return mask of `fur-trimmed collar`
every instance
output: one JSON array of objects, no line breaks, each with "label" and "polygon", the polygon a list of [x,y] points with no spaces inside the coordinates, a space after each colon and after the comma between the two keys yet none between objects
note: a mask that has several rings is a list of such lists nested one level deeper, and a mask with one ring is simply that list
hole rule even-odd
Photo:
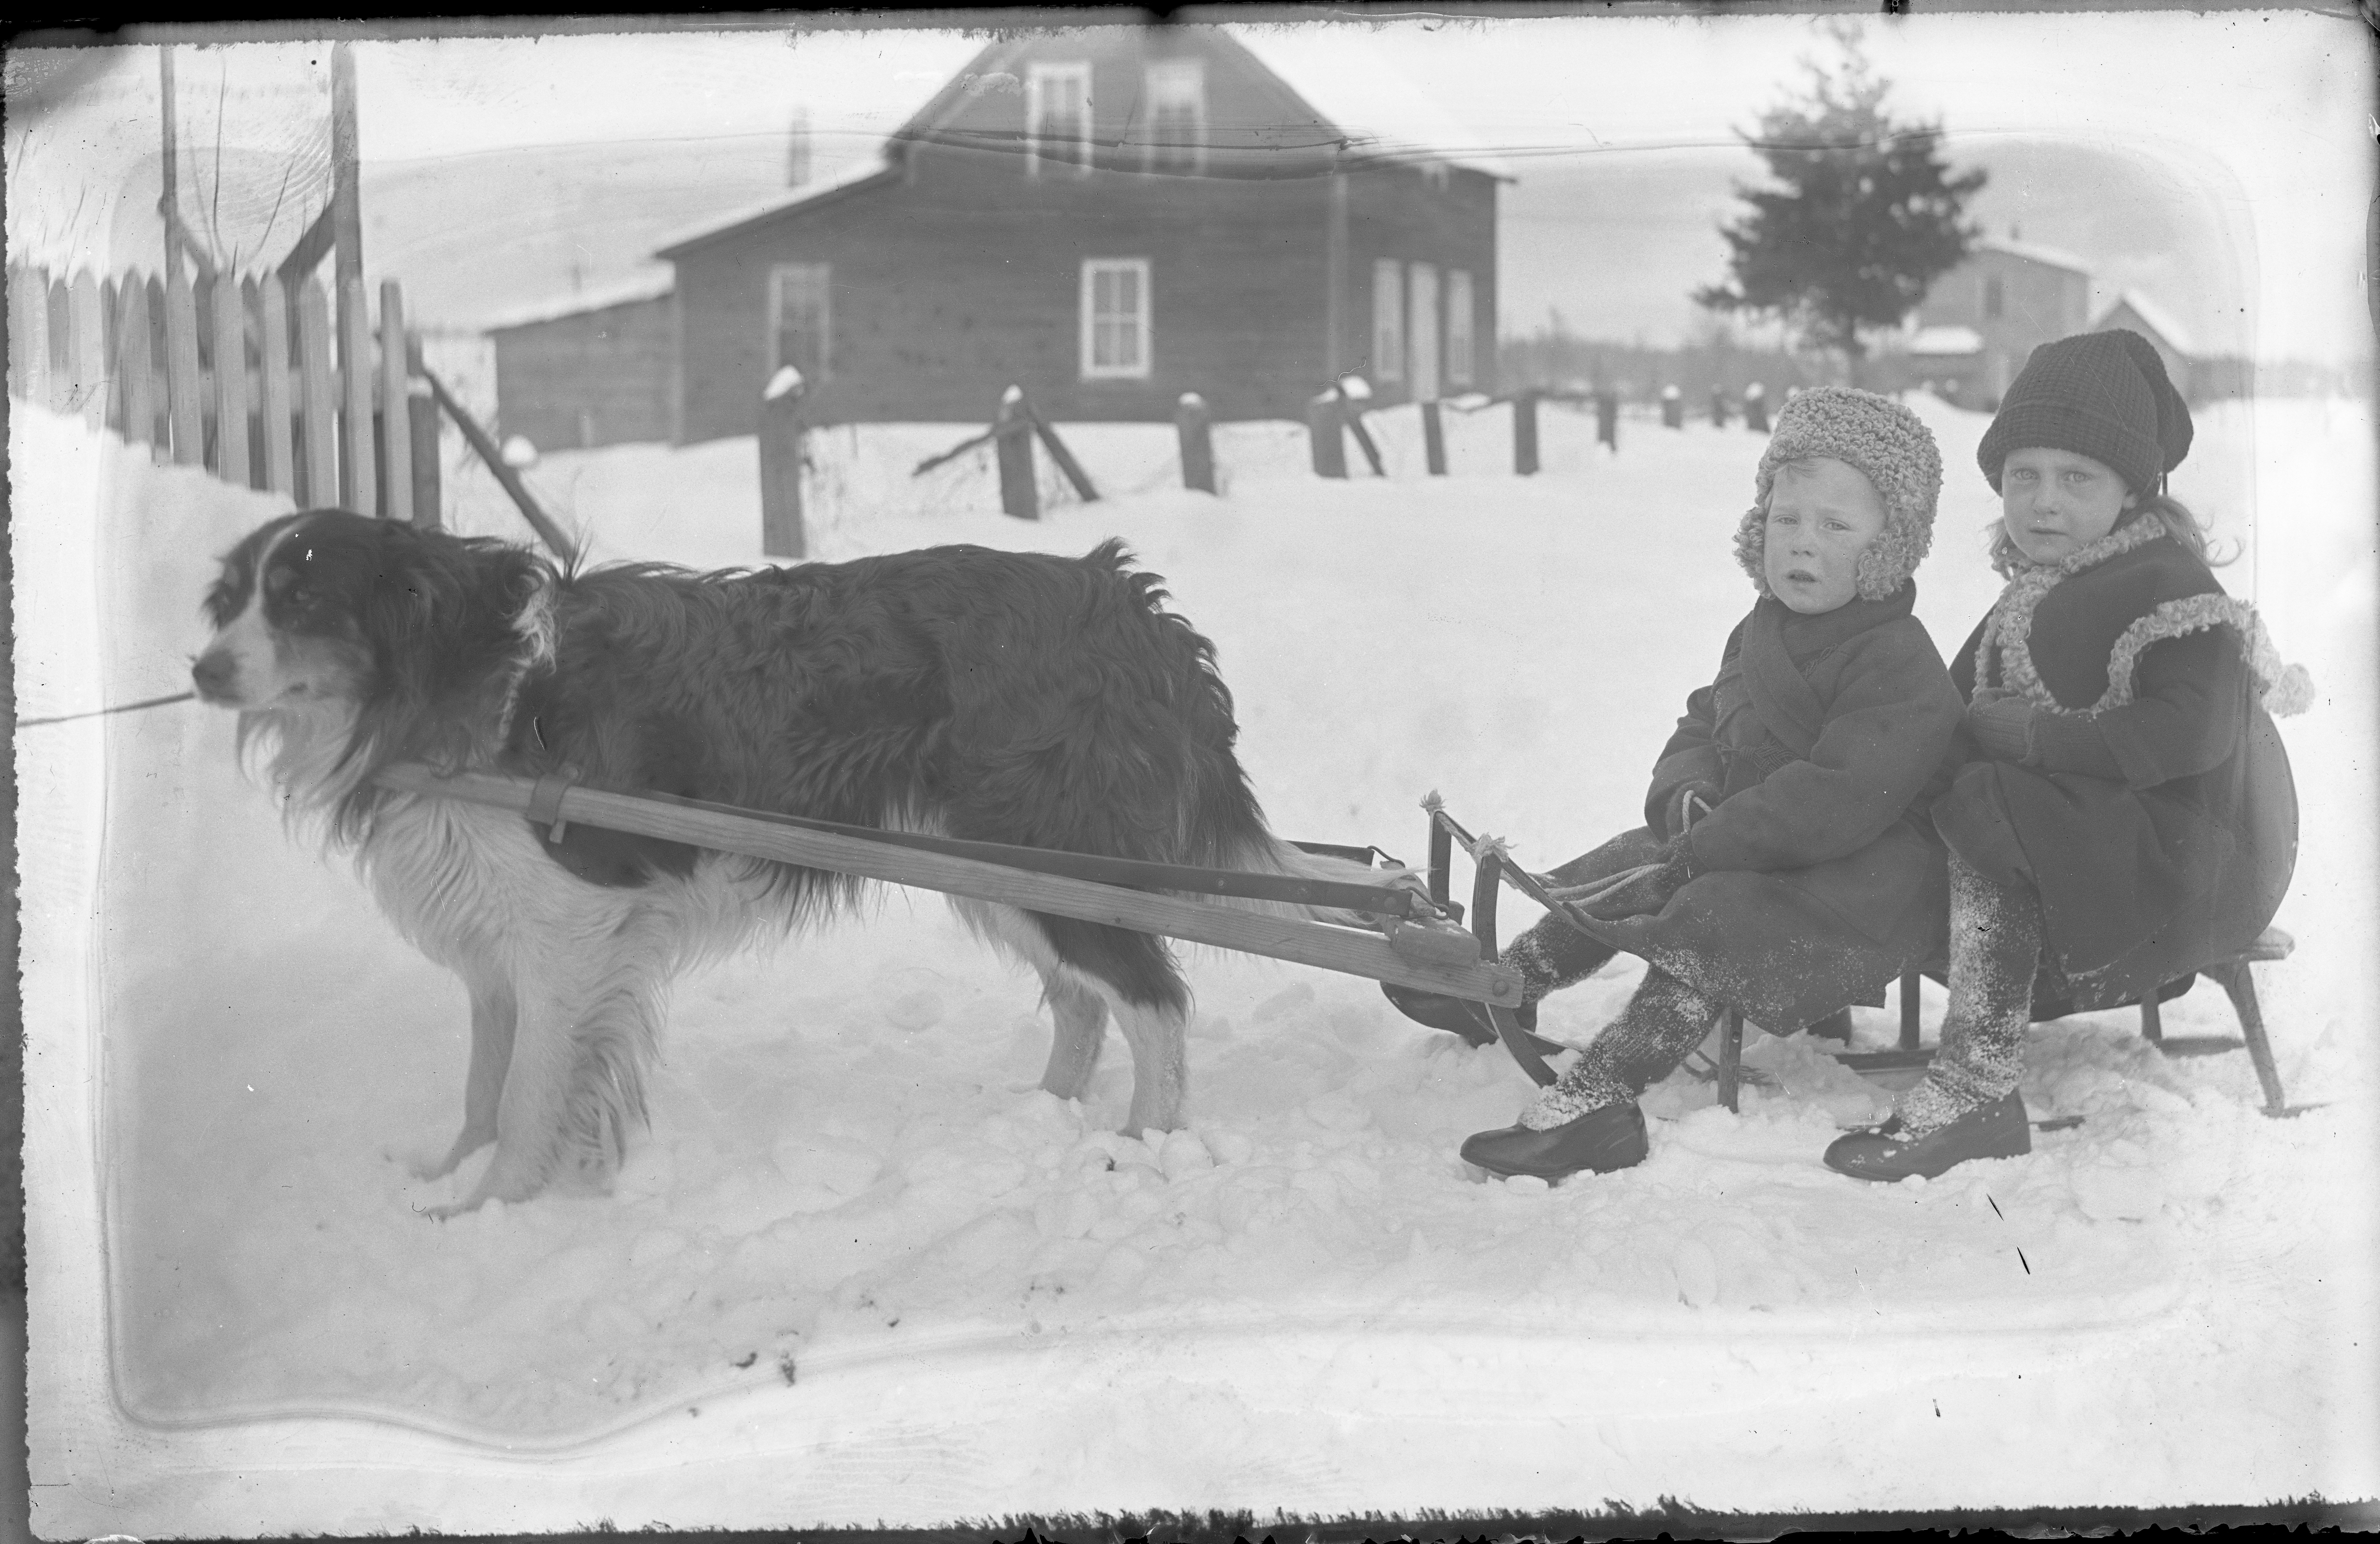
[{"label": "fur-trimmed collar", "polygon": [[2260,687],[2266,711],[2278,716],[2301,712],[2313,703],[2313,687],[2307,670],[2282,661],[2253,605],[2217,590],[2162,602],[2131,623],[2111,647],[2107,670],[2107,687],[2097,701],[2083,709],[2064,708],[2041,678],[2030,654],[2029,640],[2035,610],[2047,592],[2069,577],[2170,536],[2161,521],[2152,517],[2134,519],[2056,564],[2034,564],[2022,560],[1985,622],[1975,660],[1976,680],[1989,680],[1994,651],[1998,650],[2000,682],[2044,711],[2086,717],[2130,704],[2134,699],[2134,677],[2140,654],[2153,643],[2218,626],[2230,626],[2240,634],[2247,662]]}]

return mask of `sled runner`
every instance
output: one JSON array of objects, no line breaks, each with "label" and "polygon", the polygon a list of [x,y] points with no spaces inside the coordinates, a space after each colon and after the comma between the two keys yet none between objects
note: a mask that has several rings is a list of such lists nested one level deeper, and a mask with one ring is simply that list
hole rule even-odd
[{"label": "sled runner", "polygon": [[[533,824],[555,833],[572,822],[967,897],[1313,966],[1475,1002],[1518,1036],[1510,1010],[1521,1001],[1518,973],[1494,963],[1493,936],[1463,931],[1455,912],[1401,884],[1366,884],[1185,867],[875,829],[651,793],[622,794],[589,788],[560,775],[532,780],[480,772],[443,774],[421,763],[398,763],[378,773],[377,784],[393,791],[456,799],[519,812]],[[1363,915],[1375,924],[1368,929],[1272,915],[1232,905],[1233,899],[1320,906]],[[1310,851],[1372,863],[1378,849],[1297,844]],[[1535,1077],[1550,1082],[1552,1075],[1533,1053]]]}]

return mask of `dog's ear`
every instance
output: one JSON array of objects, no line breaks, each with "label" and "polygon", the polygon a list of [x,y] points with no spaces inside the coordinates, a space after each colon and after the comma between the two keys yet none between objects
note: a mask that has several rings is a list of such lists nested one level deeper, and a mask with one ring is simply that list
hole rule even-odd
[{"label": "dog's ear", "polygon": [[421,531],[397,522],[385,522],[380,536],[377,571],[359,622],[373,652],[383,689],[403,702],[424,704],[474,692],[518,664],[518,620],[544,583],[543,564],[532,554],[504,543]]}]

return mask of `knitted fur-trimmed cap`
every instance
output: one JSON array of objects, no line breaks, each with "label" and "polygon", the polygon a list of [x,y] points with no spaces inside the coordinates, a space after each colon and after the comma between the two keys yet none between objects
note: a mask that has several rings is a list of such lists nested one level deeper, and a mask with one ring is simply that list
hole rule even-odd
[{"label": "knitted fur-trimmed cap", "polygon": [[1977,459],[1993,491],[2000,492],[2003,464],[2010,452],[2028,447],[2060,448],[2107,465],[2135,495],[2157,492],[2160,480],[2185,458],[2194,433],[2190,412],[2155,346],[2140,334],[2120,329],[2070,336],[2035,348],[2003,397],[1998,412],[1979,443]]},{"label": "knitted fur-trimmed cap", "polygon": [[1739,560],[1762,595],[1771,594],[1764,565],[1767,508],[1778,468],[1788,463],[1814,457],[1831,457],[1857,469],[1876,490],[1888,513],[1885,527],[1860,557],[1854,573],[1858,596],[1879,601],[1898,591],[1928,552],[1943,473],[1939,452],[1931,432],[1908,407],[1890,398],[1849,387],[1823,386],[1796,393],[1781,407],[1756,474],[1755,501],[1740,524],[1736,543]]}]

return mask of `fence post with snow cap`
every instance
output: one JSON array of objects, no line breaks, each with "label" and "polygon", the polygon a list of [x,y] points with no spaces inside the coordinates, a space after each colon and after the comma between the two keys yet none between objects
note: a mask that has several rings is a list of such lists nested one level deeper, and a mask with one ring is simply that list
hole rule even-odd
[{"label": "fence post with snow cap", "polygon": [[1022,386],[1012,384],[1003,391],[995,417],[993,432],[1002,512],[1014,517],[1038,521],[1039,511],[1033,452],[1034,426]]},{"label": "fence post with snow cap", "polygon": [[1513,432],[1514,472],[1517,476],[1536,475],[1539,471],[1538,407],[1541,394],[1538,388],[1530,386],[1520,389],[1512,398]]},{"label": "fence post with snow cap", "polygon": [[1214,494],[1216,488],[1210,415],[1205,401],[1197,393],[1184,393],[1178,401],[1175,419],[1184,488]]},{"label": "fence post with snow cap", "polygon": [[382,465],[384,473],[377,513],[383,517],[414,523],[412,460],[407,339],[400,286],[395,279],[382,282],[378,334],[378,416]]},{"label": "fence post with snow cap", "polygon": [[1440,403],[1434,398],[1421,403],[1421,409],[1427,472],[1433,476],[1445,476],[1447,471]]},{"label": "fence post with snow cap", "polygon": [[265,487],[272,492],[295,494],[295,468],[292,420],[294,407],[290,384],[290,340],[288,291],[275,274],[268,273],[255,283],[260,343],[260,412],[262,432]]},{"label": "fence post with snow cap", "polygon": [[1660,415],[1664,426],[1675,430],[1683,429],[1684,412],[1682,394],[1675,384],[1664,386],[1660,395]]},{"label": "fence post with snow cap", "polygon": [[800,410],[806,383],[797,369],[786,364],[771,377],[763,391],[759,416],[759,443],[763,555],[800,560],[807,556],[801,485],[805,456],[805,429]]},{"label": "fence post with snow cap", "polygon": [[1348,430],[1364,454],[1366,462],[1374,475],[1383,477],[1387,475],[1381,455],[1362,417],[1364,407],[1371,396],[1371,388],[1361,376],[1348,375],[1340,381],[1336,391],[1344,403],[1343,417]]},{"label": "fence post with snow cap", "polygon": [[168,261],[164,288],[168,410],[173,463],[185,466],[202,466],[204,430],[200,396],[201,385],[195,298],[188,277],[178,260]]},{"label": "fence post with snow cap", "polygon": [[149,293],[146,281],[137,273],[128,274],[119,288],[116,361],[123,436],[128,443],[153,446],[158,441]]},{"label": "fence post with snow cap", "polygon": [[219,479],[243,488],[250,483],[244,309],[237,279],[226,271],[219,271],[209,287],[215,432],[213,469]]},{"label": "fence post with snow cap", "polygon": [[1343,480],[1348,476],[1342,431],[1342,409],[1339,391],[1331,387],[1310,401],[1307,410],[1312,470],[1319,477]]}]

